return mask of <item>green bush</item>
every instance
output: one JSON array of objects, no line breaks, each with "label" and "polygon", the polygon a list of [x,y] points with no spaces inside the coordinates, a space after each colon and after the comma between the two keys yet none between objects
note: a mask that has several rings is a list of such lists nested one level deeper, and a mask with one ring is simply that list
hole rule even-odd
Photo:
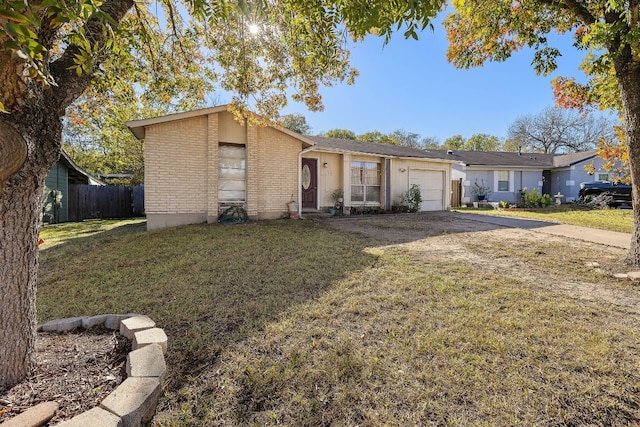
[{"label": "green bush", "polygon": [[543,194],[540,201],[542,207],[547,207],[552,206],[554,205],[554,201],[552,197],[548,194]]},{"label": "green bush", "polygon": [[419,211],[422,200],[420,189],[420,186],[414,183],[409,189],[401,195],[401,205],[406,207],[408,212],[414,213]]},{"label": "green bush", "polygon": [[545,194],[541,195],[536,188],[532,189],[529,193],[525,187],[524,189],[520,191],[521,200],[518,204],[518,207],[531,208],[543,208],[551,206],[554,204],[554,200],[549,194]]}]

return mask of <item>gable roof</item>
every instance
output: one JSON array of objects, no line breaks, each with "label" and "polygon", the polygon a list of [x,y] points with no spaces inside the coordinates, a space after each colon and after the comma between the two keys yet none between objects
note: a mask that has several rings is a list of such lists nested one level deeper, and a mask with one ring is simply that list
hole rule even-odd
[{"label": "gable roof", "polygon": [[76,165],[70,157],[62,150],[59,160],[62,163],[67,167],[68,181],[71,184],[80,184],[103,185],[107,185],[102,181],[95,177],[88,172]]},{"label": "gable roof", "polygon": [[554,156],[553,163],[554,167],[568,167],[589,159],[595,158],[598,150],[590,150],[588,151],[580,152]]},{"label": "gable roof", "polygon": [[503,152],[490,151],[440,150],[425,150],[436,156],[446,156],[468,166],[514,167],[533,168],[555,168],[568,167],[592,158],[596,157],[596,150],[565,154],[531,153]]},{"label": "gable roof", "polygon": [[341,139],[316,136],[307,137],[315,142],[314,150],[368,154],[392,157],[425,159],[436,160],[451,163],[458,161],[441,155],[435,155],[430,151],[397,145]]},{"label": "gable roof", "polygon": [[228,109],[228,105],[223,105],[214,107],[200,109],[183,112],[169,114],[151,118],[128,121],[126,124],[132,133],[139,139],[145,139],[145,128],[148,126],[179,120],[222,112],[226,112]]},{"label": "gable roof", "polygon": [[463,164],[467,166],[514,167],[541,169],[567,167],[596,156],[596,150],[566,154],[530,153],[521,153],[513,152],[449,150],[418,149],[402,146],[361,141],[357,140],[349,140],[316,136],[307,136],[315,142],[314,150],[341,152],[359,153],[395,157],[428,159]]},{"label": "gable roof", "polygon": [[[229,104],[218,106],[170,114],[152,118],[128,121],[126,124],[130,131],[139,139],[145,139],[146,127],[153,125],[202,116],[229,111]],[[303,142],[303,146],[308,147],[315,144],[307,137],[275,124],[268,126],[277,130]]]},{"label": "gable roof", "polygon": [[552,167],[554,154],[537,153],[526,153],[508,152],[486,151],[442,150],[426,150],[427,152],[457,160],[458,162],[468,166],[495,166],[516,167],[539,168]]}]

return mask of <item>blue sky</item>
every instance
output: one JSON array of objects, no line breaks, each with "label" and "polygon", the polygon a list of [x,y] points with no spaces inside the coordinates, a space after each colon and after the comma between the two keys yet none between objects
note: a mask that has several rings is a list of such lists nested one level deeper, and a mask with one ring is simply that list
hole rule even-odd
[{"label": "blue sky", "polygon": [[314,134],[337,128],[350,129],[358,134],[375,130],[386,133],[401,129],[419,134],[424,137],[435,137],[441,141],[458,133],[467,138],[476,133],[484,133],[506,138],[508,126],[519,116],[538,113],[554,103],[550,81],[557,75],[582,77],[577,67],[585,53],[573,48],[569,37],[556,38],[563,57],[559,58],[557,72],[548,77],[536,76],[531,63],[534,54],[527,50],[519,52],[504,63],[487,63],[484,67],[467,70],[458,70],[446,60],[447,39],[442,24],[435,23],[433,32],[427,30],[420,35],[419,41],[405,40],[401,33],[395,34],[390,43],[384,47],[382,39],[370,37],[365,42],[352,45],[352,65],[362,73],[353,86],[343,84],[321,90],[325,111],[317,113],[309,112],[304,105],[292,103],[281,114],[299,113],[305,116]]}]

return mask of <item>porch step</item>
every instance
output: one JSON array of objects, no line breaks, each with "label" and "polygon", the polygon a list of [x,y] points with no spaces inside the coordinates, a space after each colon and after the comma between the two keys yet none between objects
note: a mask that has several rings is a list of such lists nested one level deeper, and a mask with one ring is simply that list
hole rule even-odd
[{"label": "porch step", "polygon": [[311,211],[306,211],[306,210],[302,212],[302,218],[305,219],[310,220],[314,220],[325,219],[330,217],[330,214],[326,211],[315,210]]}]

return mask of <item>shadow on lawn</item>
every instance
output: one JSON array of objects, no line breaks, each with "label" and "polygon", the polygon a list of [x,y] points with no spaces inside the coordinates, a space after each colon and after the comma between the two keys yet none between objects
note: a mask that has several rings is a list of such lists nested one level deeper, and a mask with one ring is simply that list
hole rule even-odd
[{"label": "shadow on lawn", "polygon": [[146,232],[138,224],[92,233],[75,232],[81,235],[42,251],[38,287],[38,305],[39,323],[55,318],[106,313],[137,313],[149,315],[164,329],[169,338],[167,389],[173,392],[215,363],[222,349],[261,331],[267,323],[278,320],[282,314],[291,308],[316,298],[344,277],[371,266],[377,258],[365,251],[366,241],[310,221],[276,220],[229,226],[215,225],[196,225]]}]

